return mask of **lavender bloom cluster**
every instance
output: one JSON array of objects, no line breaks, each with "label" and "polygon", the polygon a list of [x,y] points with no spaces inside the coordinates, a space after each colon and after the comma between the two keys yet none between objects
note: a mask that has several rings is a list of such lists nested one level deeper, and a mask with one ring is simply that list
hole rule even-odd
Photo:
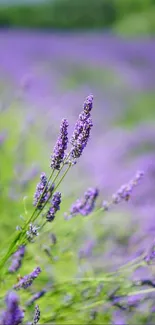
[{"label": "lavender bloom cluster", "polygon": [[1,325],[17,325],[21,324],[24,317],[24,313],[22,309],[19,306],[19,299],[16,293],[12,291],[10,292],[9,292],[6,298],[6,302],[7,308],[5,312],[3,313],[1,321]]},{"label": "lavender bloom cluster", "polygon": [[32,325],[35,325],[39,322],[40,318],[40,310],[38,305],[36,305],[35,308],[35,312],[33,321]]},{"label": "lavender bloom cluster", "polygon": [[40,177],[40,181],[37,186],[36,189],[36,191],[34,195],[34,203],[33,203],[37,208],[37,209],[41,210],[45,202],[47,201],[48,197],[48,185],[47,178],[45,173],[42,173]]},{"label": "lavender bloom cluster", "polygon": [[65,155],[65,150],[67,149],[68,139],[68,127],[69,125],[67,120],[65,119],[63,119],[61,124],[60,127],[60,133],[55,146],[53,154],[51,156],[51,168],[54,169],[59,170],[62,162],[63,162]]},{"label": "lavender bloom cluster", "polygon": [[[74,130],[71,140],[72,148],[68,155],[65,154],[65,150],[67,149],[68,141],[68,127],[69,125],[67,120],[63,119],[60,127],[60,131],[54,150],[53,154],[51,156],[51,168],[54,170],[60,170],[61,164],[68,164],[72,165],[76,163],[75,158],[79,158],[88,141],[92,124],[93,126],[90,112],[91,112],[93,104],[93,96],[91,95],[86,98],[83,106],[83,110],[79,117]],[[60,209],[61,197],[61,193],[57,192],[53,194],[54,190],[54,184],[51,185],[48,181],[45,173],[42,173],[40,177],[40,181],[36,188],[36,191],[34,197],[34,205],[38,210],[42,210],[46,204],[52,196],[51,206],[48,211],[46,216],[46,220],[50,222],[50,221],[54,220],[56,212]],[[86,215],[90,213],[94,207],[95,195],[91,189],[86,198],[85,196],[85,203],[83,208],[80,212],[81,214]],[[31,241],[36,234],[35,232],[34,235],[32,229],[27,230],[27,236]]]},{"label": "lavender bloom cluster", "polygon": [[48,222],[50,222],[54,220],[56,212],[59,210],[60,210],[61,198],[61,193],[59,192],[55,192],[53,195],[51,202],[51,206],[48,211],[47,214],[46,218]]},{"label": "lavender bloom cluster", "polygon": [[14,289],[16,290],[23,289],[21,288],[26,289],[30,286],[31,286],[33,282],[38,276],[41,272],[41,271],[40,267],[36,267],[38,268],[35,268],[33,272],[28,275],[24,276],[15,286],[14,284]]},{"label": "lavender bloom cluster", "polygon": [[114,194],[112,196],[112,200],[111,202],[103,201],[102,207],[106,212],[108,210],[111,204],[117,204],[123,201],[128,201],[130,199],[133,189],[138,185],[140,181],[143,177],[144,176],[144,172],[142,171],[137,171],[137,172],[135,176],[130,182],[126,184],[121,186],[119,190]]},{"label": "lavender bloom cluster", "polygon": [[12,273],[16,272],[21,266],[22,262],[25,252],[25,247],[23,244],[15,253],[12,258],[12,263],[9,268],[9,272]]},{"label": "lavender bloom cluster", "polygon": [[84,198],[83,196],[80,200],[79,198],[74,204],[73,203],[70,209],[70,213],[68,217],[66,213],[65,216],[68,220],[69,219],[79,214],[83,215],[81,216],[86,216],[90,214],[93,210],[95,206],[95,202],[97,198],[99,193],[98,189],[94,188],[89,188],[84,194]]},{"label": "lavender bloom cluster", "polygon": [[88,140],[90,136],[90,132],[93,125],[90,111],[91,112],[93,105],[93,95],[89,95],[86,99],[83,106],[83,110],[81,114],[80,113],[79,118],[76,123],[73,134],[70,141],[72,145],[71,154],[71,158],[75,159],[79,158],[82,154],[83,151],[87,144]]}]

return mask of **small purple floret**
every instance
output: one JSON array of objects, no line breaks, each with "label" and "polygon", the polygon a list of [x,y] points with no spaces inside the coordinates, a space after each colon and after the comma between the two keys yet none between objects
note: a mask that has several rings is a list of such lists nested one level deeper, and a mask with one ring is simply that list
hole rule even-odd
[{"label": "small purple floret", "polygon": [[31,242],[33,241],[33,239],[39,235],[38,230],[40,227],[38,227],[35,225],[31,223],[29,225],[29,230],[27,230],[26,235],[27,235],[27,239]]},{"label": "small purple floret", "polygon": [[36,189],[36,191],[34,197],[34,206],[36,206],[40,211],[47,200],[48,198],[48,193],[47,178],[45,173],[42,173],[40,177],[40,181],[37,186]]},{"label": "small purple floret", "polygon": [[59,192],[55,192],[53,195],[51,202],[51,206],[47,213],[46,219],[50,222],[54,220],[56,212],[59,210],[60,210],[61,198],[61,193]]}]

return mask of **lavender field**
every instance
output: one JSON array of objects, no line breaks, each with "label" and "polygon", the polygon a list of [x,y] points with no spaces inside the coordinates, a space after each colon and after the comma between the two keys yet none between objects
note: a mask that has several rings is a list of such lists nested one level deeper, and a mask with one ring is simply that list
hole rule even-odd
[{"label": "lavender field", "polygon": [[[101,32],[77,33],[60,33],[0,30],[0,37],[0,215],[0,248],[1,292],[0,296],[1,324],[41,324],[154,324],[155,271],[154,267],[155,207],[155,43],[154,37],[126,39],[120,36]],[[34,214],[33,199],[42,171],[50,176],[50,163],[54,172],[49,185],[45,176],[41,176],[39,191],[35,196],[36,206]],[[51,208],[47,210],[46,203],[49,199],[41,191],[44,186],[51,186],[47,194],[53,199]],[[64,152],[71,137],[71,152],[65,157]],[[11,303],[16,305],[19,315],[13,315]],[[67,174],[60,183],[63,167]],[[15,290],[19,288],[20,305]],[[69,126],[64,122],[60,125],[63,118],[68,120]],[[44,199],[45,207],[40,203],[40,209],[37,204]],[[32,282],[37,278],[31,286],[23,281]],[[28,274],[28,278],[23,277]]]}]

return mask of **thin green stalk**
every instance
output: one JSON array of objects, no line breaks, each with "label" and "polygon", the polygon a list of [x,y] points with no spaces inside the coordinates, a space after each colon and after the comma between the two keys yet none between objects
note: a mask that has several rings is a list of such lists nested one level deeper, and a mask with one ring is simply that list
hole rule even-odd
[{"label": "thin green stalk", "polygon": [[141,254],[143,255],[139,256],[136,258],[121,266],[119,268],[120,271],[124,271],[130,267],[138,266],[139,265],[143,263],[143,259],[145,256],[145,254]]},{"label": "thin green stalk", "polygon": [[60,180],[55,188],[55,191],[57,189],[64,178],[71,167],[71,164],[69,164],[68,168],[66,170]]},{"label": "thin green stalk", "polygon": [[15,238],[11,244],[10,245],[7,252],[3,258],[1,259],[0,266],[0,270],[6,262],[10,257],[14,251],[15,246],[19,239],[20,239],[21,233],[17,233],[19,234],[16,234]]},{"label": "thin green stalk", "polygon": [[141,294],[145,294],[153,292],[155,292],[155,288],[148,288],[150,289],[146,289],[137,291],[130,292],[130,293],[126,295],[130,297],[131,296],[133,296]]}]

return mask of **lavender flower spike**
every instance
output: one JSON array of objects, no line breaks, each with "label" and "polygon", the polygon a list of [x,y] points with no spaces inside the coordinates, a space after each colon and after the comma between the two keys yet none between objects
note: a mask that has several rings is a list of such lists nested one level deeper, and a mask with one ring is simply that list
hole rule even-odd
[{"label": "lavender flower spike", "polygon": [[35,308],[35,312],[33,321],[32,325],[35,325],[39,322],[40,318],[40,310],[38,305],[36,305]]},{"label": "lavender flower spike", "polygon": [[44,296],[47,291],[45,290],[47,289],[44,289],[40,291],[33,295],[30,300],[27,301],[27,306],[30,306],[31,305],[37,300]]},{"label": "lavender flower spike", "polygon": [[17,325],[21,324],[22,321],[24,317],[24,313],[21,308],[20,310],[19,303],[19,299],[16,293],[12,291],[13,292],[9,292],[6,298],[6,300],[7,310],[3,313],[0,325]]},{"label": "lavender flower spike", "polygon": [[60,126],[60,133],[57,140],[56,145],[55,145],[53,154],[51,156],[51,168],[58,170],[59,170],[62,162],[63,162],[65,155],[65,150],[67,149],[68,139],[68,127],[69,125],[67,120],[65,119],[63,119]]},{"label": "lavender flower spike", "polygon": [[12,258],[12,263],[9,269],[9,272],[12,273],[16,272],[21,266],[22,262],[25,252],[25,246],[23,245],[24,246],[20,246],[18,250],[15,253]]},{"label": "lavender flower spike", "polygon": [[80,214],[84,216],[86,216],[90,214],[93,210],[95,206],[95,202],[97,198],[99,193],[98,189],[94,188],[89,188],[85,193],[84,195],[85,199],[85,206],[79,210]]},{"label": "lavender flower spike", "polygon": [[94,188],[90,188],[84,193],[84,197],[80,199],[79,199],[73,204],[72,205],[70,209],[70,215],[66,218],[70,218],[69,219],[79,214],[86,216],[90,214],[93,210],[95,205],[95,202],[97,198],[99,193],[98,189]]},{"label": "lavender flower spike", "polygon": [[88,140],[90,136],[90,131],[93,125],[90,113],[92,109],[93,103],[93,96],[91,95],[86,98],[86,99],[83,106],[83,111],[79,116],[79,118],[77,122],[76,123],[73,134],[70,141],[72,145],[71,154],[70,152],[71,158],[76,159],[80,157],[83,151],[87,144]]},{"label": "lavender flower spike", "polygon": [[48,193],[47,178],[45,173],[42,173],[40,177],[40,181],[37,186],[36,189],[36,191],[34,197],[34,206],[38,207],[36,208],[40,210],[41,210],[48,197]]},{"label": "lavender flower spike", "polygon": [[14,289],[17,290],[21,289],[22,288],[26,289],[27,288],[32,285],[33,282],[38,276],[41,272],[41,271],[40,267],[36,267],[38,268],[34,269],[34,271],[28,275],[23,277],[15,286],[14,284]]},{"label": "lavender flower spike", "polygon": [[112,203],[116,204],[124,200],[124,201],[128,201],[129,200],[134,187],[138,185],[139,181],[141,180],[144,175],[144,172],[142,171],[138,171],[133,179],[128,183],[122,186],[121,187],[112,197]]},{"label": "lavender flower spike", "polygon": [[51,206],[47,213],[46,219],[50,222],[54,220],[56,212],[59,210],[60,210],[61,197],[61,193],[59,192],[55,192],[53,195],[51,202]]}]

